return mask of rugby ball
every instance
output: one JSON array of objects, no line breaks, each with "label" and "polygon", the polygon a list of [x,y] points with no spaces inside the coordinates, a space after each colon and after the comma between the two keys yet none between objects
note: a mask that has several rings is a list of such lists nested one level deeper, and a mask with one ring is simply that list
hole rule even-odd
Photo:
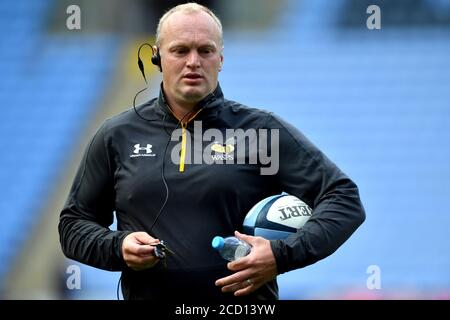
[{"label": "rugby ball", "polygon": [[312,215],[312,210],[305,202],[294,196],[283,193],[282,194],[271,196],[264,199],[257,203],[247,214],[243,223],[243,230],[245,234],[256,236],[260,236],[268,240],[283,239],[294,233],[303,226]]}]

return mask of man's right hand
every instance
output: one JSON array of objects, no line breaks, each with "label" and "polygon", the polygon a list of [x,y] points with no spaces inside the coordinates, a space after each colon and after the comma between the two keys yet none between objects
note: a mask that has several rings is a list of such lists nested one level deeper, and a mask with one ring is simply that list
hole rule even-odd
[{"label": "man's right hand", "polygon": [[137,271],[142,270],[153,267],[160,260],[154,254],[154,247],[150,243],[154,245],[158,244],[160,241],[152,237],[146,232],[135,232],[130,234],[125,237],[122,243],[122,252],[123,258],[127,265],[132,269]]}]

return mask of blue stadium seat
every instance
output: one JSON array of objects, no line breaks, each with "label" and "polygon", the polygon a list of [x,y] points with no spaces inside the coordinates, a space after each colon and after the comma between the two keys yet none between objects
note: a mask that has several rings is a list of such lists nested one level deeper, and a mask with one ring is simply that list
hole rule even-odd
[{"label": "blue stadium seat", "polygon": [[3,221],[0,225],[0,284],[4,283],[3,279],[26,241],[32,227],[39,220],[39,212],[49,194],[53,179],[68,159],[70,152],[57,152],[66,149],[71,151],[80,131],[94,110],[93,104],[105,87],[108,73],[113,68],[114,57],[118,47],[116,38],[108,36],[93,36],[86,39],[74,37],[68,40],[60,36],[45,36],[42,25],[48,11],[49,1],[34,1],[12,0],[3,2],[0,8],[1,21],[0,27],[4,26],[6,31],[0,40],[0,71],[2,75],[0,82],[0,151],[2,155],[0,159],[0,217]]},{"label": "blue stadium seat", "polygon": [[[450,190],[450,149],[447,144],[450,139],[450,91],[448,87],[450,80],[450,36],[438,30],[403,29],[383,30],[383,37],[365,32],[339,30],[339,37],[331,36],[335,31],[321,25],[327,12],[336,13],[327,7],[329,2],[320,1],[301,5],[291,1],[292,9],[279,23],[280,29],[271,31],[263,41],[240,40],[241,35],[228,34],[225,39],[225,67],[220,75],[221,85],[229,98],[272,111],[293,123],[358,183],[367,214],[367,220],[360,230],[333,256],[317,264],[280,277],[285,289],[281,298],[296,298],[308,296],[297,288],[324,291],[351,283],[365,290],[366,268],[372,264],[378,264],[384,272],[383,284],[390,290],[407,286],[417,287],[450,286],[448,275],[450,268],[450,242],[446,236],[450,223],[445,207]],[[318,37],[318,24],[320,32],[329,33],[324,37]],[[327,9],[319,12],[319,6]]]}]

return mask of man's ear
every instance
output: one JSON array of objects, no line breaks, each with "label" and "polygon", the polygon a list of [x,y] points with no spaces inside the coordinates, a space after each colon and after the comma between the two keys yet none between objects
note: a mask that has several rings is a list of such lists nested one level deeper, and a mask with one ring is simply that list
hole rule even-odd
[{"label": "man's ear", "polygon": [[219,73],[222,69],[222,67],[224,59],[223,55],[221,53],[220,59],[221,59],[219,67]]}]

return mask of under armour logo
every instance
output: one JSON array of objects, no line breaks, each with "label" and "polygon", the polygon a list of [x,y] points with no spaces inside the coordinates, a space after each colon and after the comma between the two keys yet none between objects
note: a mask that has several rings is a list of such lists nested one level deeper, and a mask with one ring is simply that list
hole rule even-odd
[{"label": "under armour logo", "polygon": [[136,154],[138,154],[142,151],[145,151],[146,154],[148,154],[152,153],[152,146],[151,144],[147,144],[146,147],[141,147],[140,144],[135,144],[134,147],[134,151],[132,151]]},{"label": "under armour logo", "polygon": [[130,154],[131,159],[132,158],[139,157],[152,157],[156,156],[152,151],[152,144],[146,144],[146,146],[142,146],[141,148],[141,144],[135,144],[134,147],[133,154]]}]

